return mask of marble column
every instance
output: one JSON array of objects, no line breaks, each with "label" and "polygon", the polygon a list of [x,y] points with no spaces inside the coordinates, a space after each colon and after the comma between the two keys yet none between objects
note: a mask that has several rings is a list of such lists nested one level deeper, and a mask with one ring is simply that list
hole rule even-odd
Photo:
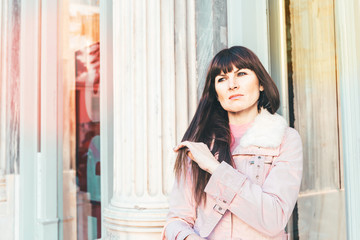
[{"label": "marble column", "polygon": [[120,0],[113,2],[113,50],[114,142],[114,187],[111,202],[104,212],[104,225],[106,233],[105,239],[159,239],[168,209],[167,195],[171,189],[174,177],[172,170],[175,158],[172,149],[181,139],[195,110],[197,98],[196,91],[197,82],[196,77],[195,18],[195,0],[182,1],[178,0],[161,1],[157,0],[144,0],[134,1]]}]

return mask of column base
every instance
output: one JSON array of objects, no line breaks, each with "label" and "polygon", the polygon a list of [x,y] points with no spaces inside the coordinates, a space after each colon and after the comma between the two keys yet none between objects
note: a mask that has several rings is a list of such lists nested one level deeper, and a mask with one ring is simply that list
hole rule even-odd
[{"label": "column base", "polygon": [[141,208],[137,209],[131,208],[121,208],[110,204],[109,207],[104,210],[104,218],[105,236],[101,239],[106,240],[115,240],[122,239],[133,240],[137,239],[158,240],[160,239],[162,229],[165,223],[166,216],[168,212],[168,208],[154,209],[149,209]]}]

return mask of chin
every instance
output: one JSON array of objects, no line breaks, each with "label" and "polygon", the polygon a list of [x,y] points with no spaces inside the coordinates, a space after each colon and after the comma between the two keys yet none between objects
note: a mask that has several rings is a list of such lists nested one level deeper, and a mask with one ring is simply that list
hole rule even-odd
[{"label": "chin", "polygon": [[257,105],[252,105],[250,106],[230,106],[232,107],[227,106],[227,107],[223,109],[226,110],[227,112],[238,113],[244,111],[252,111],[254,109],[258,110],[257,109]]},{"label": "chin", "polygon": [[242,108],[225,108],[226,111],[229,112],[235,113],[240,112],[246,109]]}]

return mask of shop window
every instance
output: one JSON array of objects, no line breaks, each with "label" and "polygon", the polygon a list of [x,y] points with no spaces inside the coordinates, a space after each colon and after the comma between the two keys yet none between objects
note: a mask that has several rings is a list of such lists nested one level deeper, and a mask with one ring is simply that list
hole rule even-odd
[{"label": "shop window", "polygon": [[63,143],[63,196],[62,200],[63,210],[63,230],[60,234],[61,239],[87,240],[101,238],[101,222],[100,163],[100,61],[99,26],[99,1],[81,0],[67,0],[61,2],[62,13],[60,22],[61,30],[60,38],[61,46],[61,58],[63,82],[63,126],[64,130]]}]

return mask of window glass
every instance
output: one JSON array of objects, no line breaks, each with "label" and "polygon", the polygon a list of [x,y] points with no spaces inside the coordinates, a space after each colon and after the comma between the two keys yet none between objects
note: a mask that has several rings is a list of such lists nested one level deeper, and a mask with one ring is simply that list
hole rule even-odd
[{"label": "window glass", "polygon": [[101,237],[100,165],[100,118],[99,99],[100,93],[99,89],[100,77],[99,71],[100,63],[99,32],[99,1],[80,0],[61,1],[61,10],[60,19],[61,32],[60,36],[63,89],[63,171],[62,177],[63,183],[62,209],[63,223],[63,230],[60,234],[63,239],[96,239]]}]

